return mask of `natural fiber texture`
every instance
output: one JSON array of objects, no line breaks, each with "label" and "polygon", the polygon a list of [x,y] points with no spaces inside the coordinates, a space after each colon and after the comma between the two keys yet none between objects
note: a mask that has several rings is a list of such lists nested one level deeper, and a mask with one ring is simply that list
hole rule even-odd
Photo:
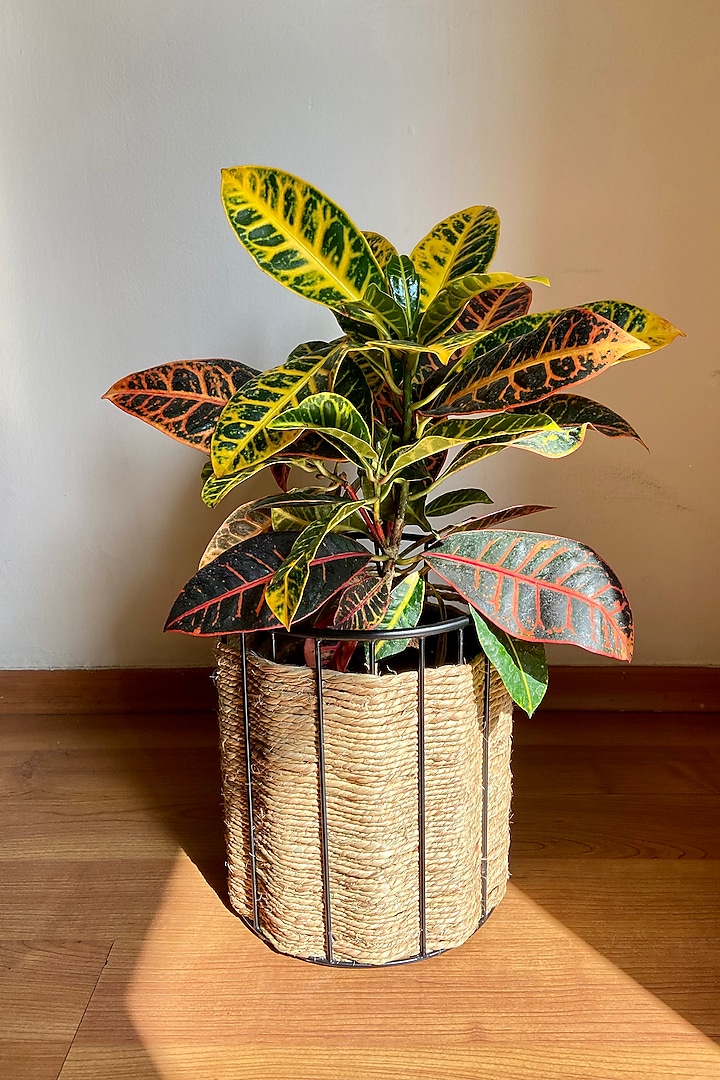
[{"label": "natural fiber texture", "polygon": [[[323,671],[323,690],[332,926],[334,959],[379,964],[416,955],[419,950],[417,673],[377,676]],[[264,936],[284,953],[322,959],[325,954],[317,750],[317,713],[315,673],[309,669],[277,664],[249,652],[248,685],[260,927]],[[426,884],[427,942],[430,951],[458,946],[475,931],[482,917],[483,660],[467,665],[427,669],[425,680]],[[229,646],[218,646],[218,690],[230,898],[238,913],[252,919],[252,903],[241,667],[239,654]],[[510,758],[512,706],[496,672],[491,680],[487,912],[499,902],[506,889],[511,789]]]}]

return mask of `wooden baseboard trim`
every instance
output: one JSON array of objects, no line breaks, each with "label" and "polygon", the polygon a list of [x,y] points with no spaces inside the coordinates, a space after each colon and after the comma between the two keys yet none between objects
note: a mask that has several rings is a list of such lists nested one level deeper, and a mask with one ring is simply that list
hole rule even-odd
[{"label": "wooden baseboard trim", "polygon": [[620,667],[559,666],[551,667],[548,691],[542,706],[542,710],[581,711],[716,712],[720,712],[720,668],[686,667]]},{"label": "wooden baseboard trim", "polygon": [[28,670],[0,671],[0,711],[6,714],[25,714],[160,713],[196,712],[216,709],[216,694],[211,679],[213,668],[204,668]]},{"label": "wooden baseboard trim", "polygon": [[[212,668],[182,669],[0,670],[0,712],[7,714],[169,713],[211,711],[217,706],[212,678]],[[720,668],[642,667],[620,668],[600,667],[552,667],[550,673],[550,684],[542,711],[581,711],[720,712]]]}]

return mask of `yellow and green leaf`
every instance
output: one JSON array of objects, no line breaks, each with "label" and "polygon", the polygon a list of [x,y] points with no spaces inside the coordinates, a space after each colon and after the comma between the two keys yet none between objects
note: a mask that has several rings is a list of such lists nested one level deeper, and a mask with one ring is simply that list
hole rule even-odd
[{"label": "yellow and green leaf", "polygon": [[390,260],[394,257],[398,258],[398,252],[392,243],[379,233],[364,230],[363,234],[371,250],[376,261],[382,270],[385,271]]},{"label": "yellow and green leaf", "polygon": [[[422,613],[425,593],[425,581],[416,570],[409,574],[392,590],[388,607],[386,613],[375,629],[398,630],[411,629],[417,626]],[[404,651],[409,643],[405,638],[400,640],[386,640],[376,643],[376,659],[380,660]]]},{"label": "yellow and green leaf", "polygon": [[581,425],[576,427],[564,427],[557,431],[543,431],[520,437],[512,443],[513,448],[520,448],[544,457],[556,459],[568,456],[580,448],[583,443],[587,429],[587,425]]},{"label": "yellow and green leaf", "polygon": [[248,166],[223,170],[221,193],[227,216],[240,241],[260,267],[284,286],[311,300],[330,307],[335,307],[347,301],[359,301],[370,283],[383,287],[383,274],[368,242],[343,210],[312,185],[286,172],[266,167]]},{"label": "yellow and green leaf", "polygon": [[602,300],[580,305],[609,320],[643,342],[649,348],[626,354],[623,359],[628,360],[644,353],[654,352],[669,344],[679,336],[685,336],[683,332],[667,320],[647,310],[620,300]]},{"label": "yellow and green leaf", "polygon": [[440,290],[457,278],[470,274],[484,274],[495,252],[499,233],[500,224],[497,212],[493,207],[473,206],[452,215],[437,224],[415,247],[411,253],[411,258],[420,278],[421,290],[421,309],[425,310]]},{"label": "yellow and green leaf", "polygon": [[260,374],[246,383],[226,405],[221,414],[212,441],[212,459],[215,476],[223,478],[273,457],[298,438],[301,430],[277,430],[270,427],[273,420],[283,411],[298,404],[306,397],[324,388],[345,353],[344,338],[342,342],[309,342],[297,347],[282,365]]},{"label": "yellow and green leaf", "polygon": [[270,430],[287,431],[307,430],[320,432],[324,439],[341,446],[351,460],[362,468],[374,471],[378,465],[378,456],[372,444],[372,435],[366,422],[354,405],[347,399],[331,392],[323,392],[306,397],[296,408],[286,410],[272,421]]},{"label": "yellow and green leaf", "polygon": [[342,522],[367,503],[348,501],[329,517],[312,523],[305,527],[294,542],[286,558],[275,572],[265,591],[265,601],[278,620],[288,629],[300,605],[308,579],[311,565],[326,537]]}]

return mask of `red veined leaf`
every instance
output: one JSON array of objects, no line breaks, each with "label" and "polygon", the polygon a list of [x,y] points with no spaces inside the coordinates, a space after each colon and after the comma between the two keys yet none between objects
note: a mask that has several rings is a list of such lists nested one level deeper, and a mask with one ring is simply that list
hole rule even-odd
[{"label": "red veined leaf", "polygon": [[568,309],[550,317],[534,330],[464,362],[461,370],[451,373],[435,398],[422,412],[426,415],[456,416],[500,411],[543,400],[563,388],[592,378],[630,352],[642,350],[643,343],[604,318],[584,309]]},{"label": "red veined leaf", "polygon": [[458,532],[491,528],[510,520],[555,508],[541,505],[517,505],[485,515],[471,518],[459,523],[445,527],[438,535],[443,538]]},{"label": "red veined leaf", "polygon": [[[527,314],[531,305],[533,296],[531,287],[524,282],[510,289],[487,289],[470,300],[447,332],[448,336],[470,331],[480,330],[491,331],[502,324]],[[444,366],[436,355],[428,353],[421,354],[417,369],[417,381],[420,388],[417,396],[418,400],[426,396],[437,382],[446,377],[450,368],[468,350],[460,349],[450,359]]]},{"label": "red veined leaf", "polygon": [[527,283],[523,282],[510,289],[488,289],[469,300],[455,322],[446,332],[448,336],[467,331],[482,330],[489,331],[506,322],[527,314],[531,306],[533,295],[531,287]]},{"label": "red veined leaf", "polygon": [[[256,535],[227,550],[196,573],[177,598],[166,623],[165,630],[201,636],[211,636],[281,628],[281,624],[265,602],[264,595],[266,586],[289,553],[299,533],[270,534]],[[299,621],[311,615],[363,568],[371,558],[369,552],[348,537],[338,534],[327,534],[310,565],[308,580],[295,619]]]},{"label": "red veined leaf", "polygon": [[250,379],[260,372],[234,360],[218,358],[212,359],[182,360],[156,366],[127,376],[115,383],[103,396],[121,409],[155,427],[176,440],[208,452],[212,435],[225,403]]},{"label": "red veined leaf", "polygon": [[630,661],[633,648],[633,621],[629,603],[615,574],[592,550],[575,541],[550,535],[498,530],[460,532],[425,553],[424,558],[434,571],[491,622],[510,634],[523,640],[574,644],[590,652]]},{"label": "red veined leaf", "polygon": [[287,493],[288,487],[288,483],[290,472],[290,466],[286,464],[271,464],[270,469],[272,475],[277,485],[283,493]]},{"label": "red veined leaf", "polygon": [[373,629],[381,622],[389,606],[391,590],[391,577],[387,575],[381,578],[373,574],[362,574],[340,594],[334,620],[334,626],[340,629],[359,630]]}]

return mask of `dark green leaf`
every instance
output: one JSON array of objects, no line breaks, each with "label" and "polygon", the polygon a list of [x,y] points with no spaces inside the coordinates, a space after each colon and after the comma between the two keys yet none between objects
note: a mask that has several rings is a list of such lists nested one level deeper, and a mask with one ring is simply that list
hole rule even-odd
[{"label": "dark green leaf", "polygon": [[411,332],[414,327],[419,310],[420,294],[420,287],[419,278],[411,260],[408,256],[393,256],[389,261],[385,270],[387,280],[391,296],[405,313],[407,326]]},{"label": "dark green leaf", "polygon": [[491,504],[493,500],[481,489],[472,488],[447,492],[435,499],[427,505],[425,513],[429,516],[446,516],[464,508],[478,503]]},{"label": "dark green leaf", "polygon": [[501,678],[513,701],[517,704],[531,717],[541,702],[547,689],[548,675],[544,646],[540,643],[526,641],[511,637],[498,627],[488,622],[472,606],[470,610],[481,647],[486,656]]}]

